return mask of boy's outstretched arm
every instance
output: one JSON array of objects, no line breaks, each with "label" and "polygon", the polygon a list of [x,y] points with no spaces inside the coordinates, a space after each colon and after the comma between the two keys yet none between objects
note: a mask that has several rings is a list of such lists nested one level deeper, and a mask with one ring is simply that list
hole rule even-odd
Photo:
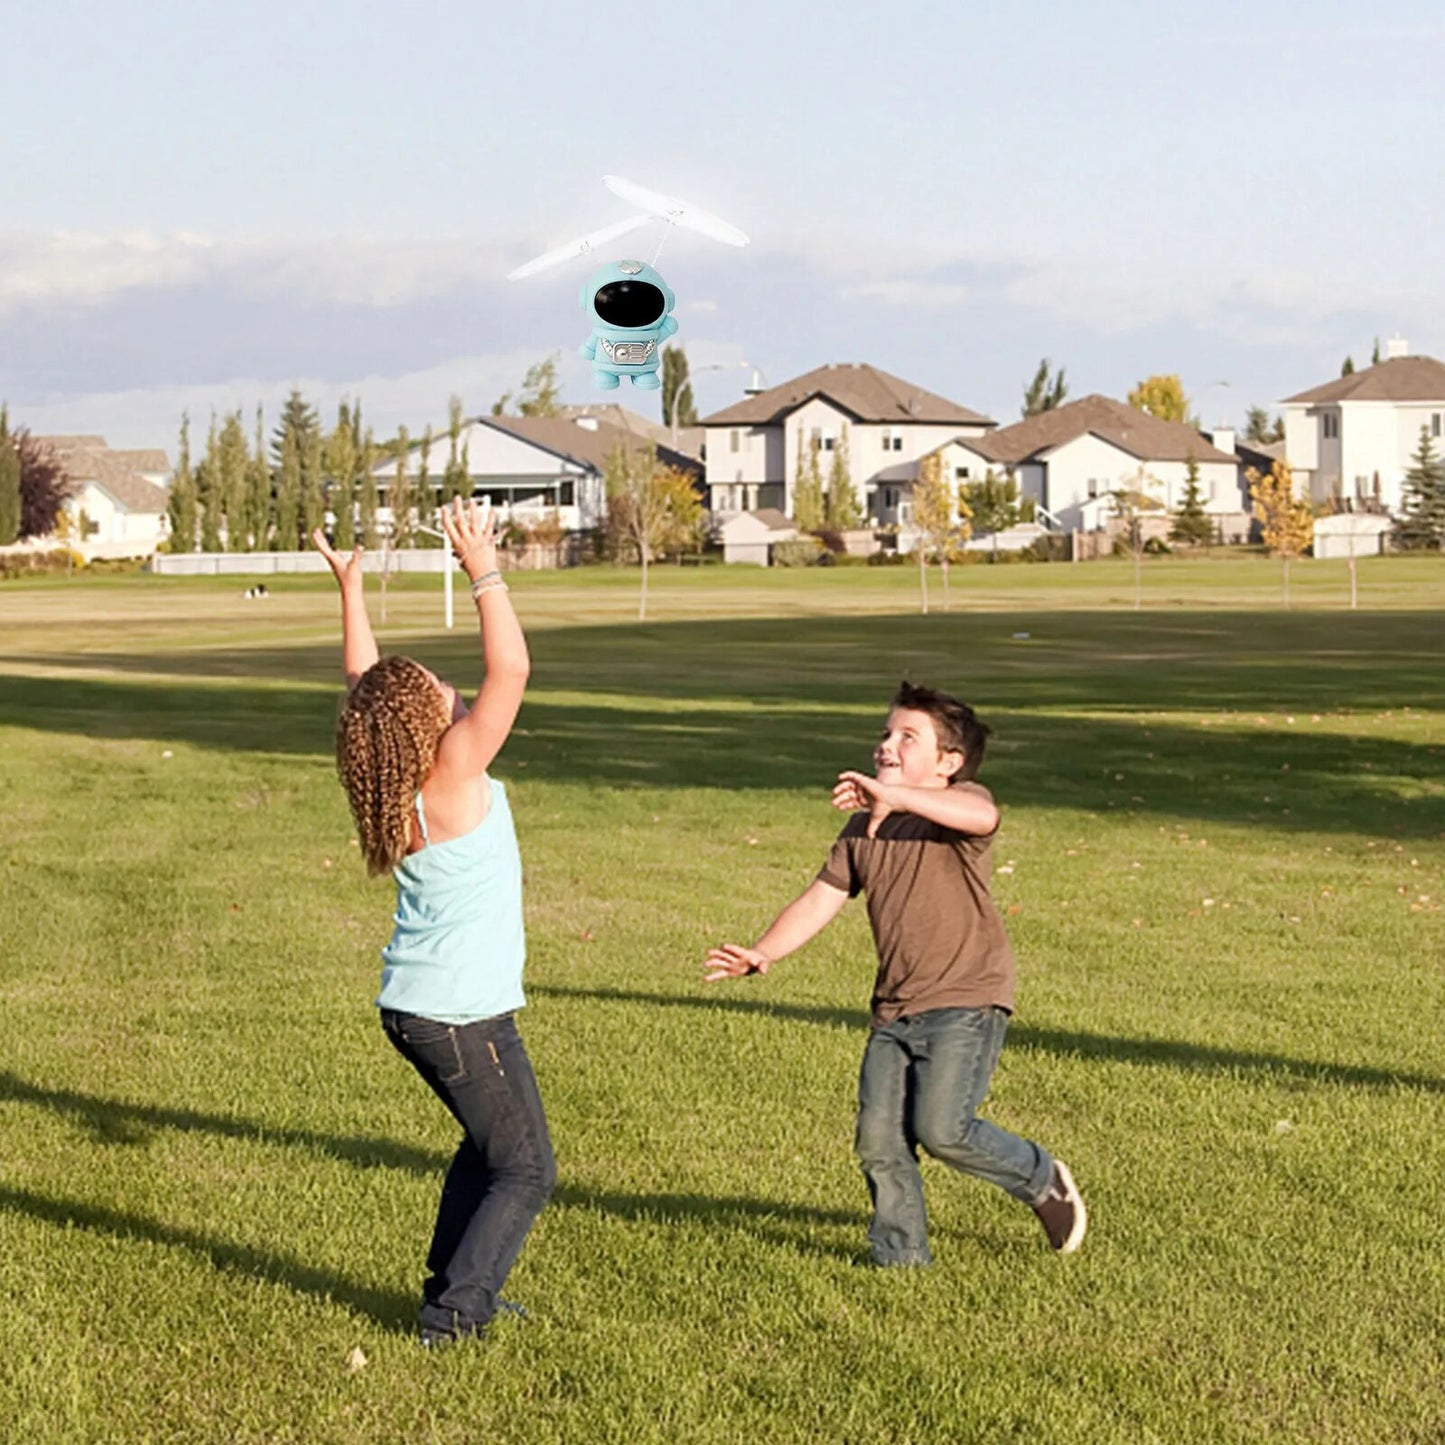
[{"label": "boy's outstretched arm", "polygon": [[833,791],[833,805],[843,811],[870,810],[876,817],[892,812],[909,812],[962,834],[985,837],[994,832],[999,823],[998,809],[981,789],[969,787],[948,787],[930,788],[900,784],[886,784],[867,774],[854,771],[841,772]]},{"label": "boy's outstretched arm", "polygon": [[312,543],[328,563],[338,582],[342,599],[343,663],[348,689],[353,688],[362,675],[379,660],[379,653],[370,624],[364,597],[362,564],[363,546],[357,545],[349,557],[339,553],[330,545],[322,529],[318,528],[312,534]]},{"label": "boy's outstretched arm", "polygon": [[848,900],[848,892],[817,878],[807,889],[783,909],[752,948],[729,943],[709,951],[703,980],[709,982],[756,973],[765,975],[773,963],[807,943],[834,919]]}]

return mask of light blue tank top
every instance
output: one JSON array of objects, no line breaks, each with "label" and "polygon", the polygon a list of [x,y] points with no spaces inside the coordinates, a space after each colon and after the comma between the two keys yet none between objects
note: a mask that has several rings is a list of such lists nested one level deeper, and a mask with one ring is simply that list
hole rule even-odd
[{"label": "light blue tank top", "polygon": [[522,973],[525,956],[520,857],[506,791],[501,783],[490,778],[491,803],[485,819],[468,834],[431,844],[420,794],[415,803],[425,845],[396,867],[397,899],[392,940],[383,951],[382,985],[377,1005],[458,1025],[506,1013],[523,1006]]}]

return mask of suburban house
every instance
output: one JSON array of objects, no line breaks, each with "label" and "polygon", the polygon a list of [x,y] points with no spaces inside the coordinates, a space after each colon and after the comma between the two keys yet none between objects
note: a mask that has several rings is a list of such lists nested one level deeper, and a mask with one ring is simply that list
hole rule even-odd
[{"label": "suburban house", "polygon": [[1103,395],[1092,394],[979,437],[957,437],[944,448],[945,474],[962,482],[985,476],[990,469],[1018,480],[1021,496],[1034,500],[1042,520],[1064,531],[1090,531],[1105,527],[1115,512],[1114,491],[1138,493],[1141,513],[1156,512],[1161,519],[1178,508],[1186,492],[1190,460],[1196,464],[1201,501],[1224,541],[1244,540],[1250,531],[1249,502],[1232,430],[1216,429],[1211,439],[1187,424],[1167,421]]},{"label": "suburban house", "polygon": [[1445,415],[1445,364],[1428,356],[1411,356],[1403,339],[1388,341],[1383,362],[1294,395],[1281,403],[1284,418],[1286,455],[1295,477],[1298,491],[1315,503],[1332,502],[1343,509],[1397,514],[1402,510],[1404,475],[1419,447],[1422,427],[1441,449]]},{"label": "suburban house", "polygon": [[[657,442],[651,432],[632,428],[623,408],[568,408],[568,414],[554,417],[484,416],[465,421],[459,436],[459,450],[466,463],[472,496],[488,496],[503,516],[525,524],[538,522],[554,512],[567,532],[599,527],[605,516],[605,469],[616,450],[639,454],[650,444],[656,446],[657,460],[701,480],[702,462]],[[424,464],[437,503],[441,502],[441,480],[451,453],[451,436],[446,431],[434,436],[423,460],[424,442],[413,443],[408,471],[414,484]],[[372,469],[384,507],[398,470],[394,456]],[[612,413],[612,419],[603,420],[602,412]]]},{"label": "suburban house", "polygon": [[168,480],[171,468],[163,449],[122,450],[110,448],[102,436],[92,435],[37,436],[35,441],[51,449],[73,485],[65,507],[75,547],[88,558],[146,556],[154,552],[167,533]]},{"label": "suburban house", "polygon": [[798,456],[816,443],[820,451],[819,464],[826,484],[834,453],[846,434],[850,476],[865,516],[886,521],[910,488],[918,460],[957,436],[983,436],[997,425],[989,418],[866,364],[826,364],[784,384],[754,393],[702,420],[706,441],[706,481],[711,509],[718,515],[769,508],[792,516]]}]

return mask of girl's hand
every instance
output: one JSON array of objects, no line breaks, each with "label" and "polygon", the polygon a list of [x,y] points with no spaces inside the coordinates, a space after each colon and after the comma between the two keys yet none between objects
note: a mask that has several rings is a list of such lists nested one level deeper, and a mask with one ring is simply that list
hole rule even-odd
[{"label": "girl's hand", "polygon": [[459,562],[472,580],[496,568],[496,520],[494,511],[489,507],[484,516],[475,499],[464,500],[459,497],[441,509],[442,526]]},{"label": "girl's hand", "polygon": [[733,944],[726,944],[721,947],[710,950],[705,967],[704,981],[710,982],[728,978],[742,977],[753,973],[765,975],[769,969],[771,960],[757,950]]},{"label": "girl's hand", "polygon": [[349,558],[338,552],[331,546],[322,529],[318,527],[312,534],[313,545],[327,561],[341,588],[361,587],[363,578],[362,566],[363,546],[357,544]]}]

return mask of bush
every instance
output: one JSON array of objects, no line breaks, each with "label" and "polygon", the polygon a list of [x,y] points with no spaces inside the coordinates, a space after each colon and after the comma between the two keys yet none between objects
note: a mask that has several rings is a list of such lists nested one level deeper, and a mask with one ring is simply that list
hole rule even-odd
[{"label": "bush", "polygon": [[44,550],[18,550],[0,553],[0,578],[13,578],[46,574],[71,572],[86,566],[83,554],[63,546]]},{"label": "bush", "polygon": [[906,555],[895,550],[880,550],[866,557],[866,564],[870,566],[902,566],[909,560]]},{"label": "bush", "polygon": [[1064,534],[1045,534],[1038,537],[1024,552],[1029,560],[1041,562],[1061,562],[1070,560],[1070,538]]},{"label": "bush", "polygon": [[1172,549],[1162,538],[1152,537],[1145,542],[1143,550],[1146,555],[1171,555]]},{"label": "bush", "polygon": [[822,545],[817,538],[810,535],[772,544],[771,551],[772,564],[781,567],[804,567],[818,564],[823,557],[832,555],[824,552]]}]

